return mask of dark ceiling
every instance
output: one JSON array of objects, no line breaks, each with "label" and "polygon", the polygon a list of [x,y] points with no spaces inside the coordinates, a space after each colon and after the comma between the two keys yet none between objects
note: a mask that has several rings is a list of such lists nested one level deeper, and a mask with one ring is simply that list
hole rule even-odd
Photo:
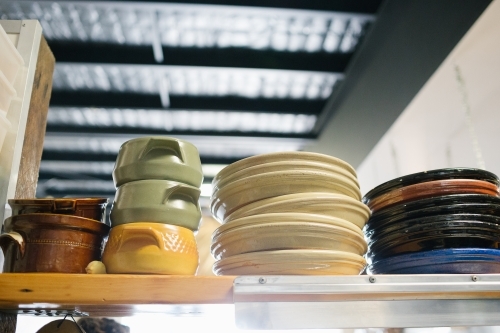
[{"label": "dark ceiling", "polygon": [[[383,83],[384,73],[392,64],[403,66],[411,61],[411,55],[434,36],[434,43],[446,39],[434,54],[414,68],[408,68],[408,79],[418,76],[404,95],[383,117],[379,100],[367,119],[378,113],[383,124],[370,137],[372,146],[402,110],[487,5],[489,1],[458,1],[466,6],[445,15],[453,6],[453,1],[385,1],[312,0],[306,1],[258,1],[151,1],[147,2],[51,1],[9,1],[0,3],[0,19],[39,19],[57,61],[37,196],[113,196],[115,191],[110,177],[118,149],[124,141],[138,136],[159,135],[175,136],[192,142],[199,148],[207,184],[221,167],[244,157],[273,151],[300,150],[316,145],[323,151],[329,152],[332,133],[352,131],[353,121],[364,124],[367,105],[353,106],[349,104],[361,100],[369,104],[378,97],[369,94],[396,82],[393,76]],[[412,41],[406,31],[415,30],[427,16],[441,16],[442,27],[435,21]],[[350,158],[343,145],[332,150],[340,157]],[[393,53],[407,48],[411,54]],[[359,149],[366,155],[368,144]],[[398,92],[396,87],[384,95]],[[425,6],[435,12],[425,13]],[[401,67],[395,67],[401,76]]]}]

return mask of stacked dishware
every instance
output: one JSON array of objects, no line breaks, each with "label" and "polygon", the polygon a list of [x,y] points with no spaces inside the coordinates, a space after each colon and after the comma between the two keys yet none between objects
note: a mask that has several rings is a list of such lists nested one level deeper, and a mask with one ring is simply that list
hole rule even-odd
[{"label": "stacked dishware", "polygon": [[500,217],[499,178],[491,172],[469,168],[452,168],[435,170],[413,174],[392,180],[378,186],[366,194],[362,201],[371,208],[372,214],[364,229],[368,245],[367,259],[371,264],[368,269],[375,274],[490,273],[500,273]]},{"label": "stacked dishware", "polygon": [[234,275],[299,274],[316,275],[359,274],[365,266],[364,256],[367,246],[361,231],[370,214],[368,207],[360,202],[361,196],[355,170],[347,163],[337,158],[320,154],[304,152],[280,152],[249,157],[232,164],[225,168],[214,178],[210,208],[215,218],[223,224],[213,233],[211,251],[216,261],[212,270],[218,275]]},{"label": "stacked dishware", "polygon": [[46,272],[69,273],[85,273],[87,265],[91,262],[100,260],[105,238],[108,234],[110,228],[105,222],[106,217],[105,212],[108,200],[104,198],[63,198],[59,199],[16,199],[7,201],[12,209],[12,216],[6,219],[2,229],[4,233],[0,235],[0,244],[5,258],[3,272]]},{"label": "stacked dishware", "polygon": [[194,234],[198,229],[201,219],[201,210],[199,204],[200,189],[203,179],[200,158],[197,148],[189,142],[169,137],[144,137],[127,141],[121,146],[113,172],[113,179],[117,189],[110,215],[112,229],[103,254],[103,260],[108,273],[176,274],[183,275],[194,275],[197,269],[199,257]]}]

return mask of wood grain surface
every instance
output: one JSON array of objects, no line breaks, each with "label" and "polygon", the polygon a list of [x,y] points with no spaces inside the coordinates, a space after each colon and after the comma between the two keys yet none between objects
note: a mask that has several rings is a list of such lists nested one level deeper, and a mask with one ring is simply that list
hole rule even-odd
[{"label": "wood grain surface", "polygon": [[[46,128],[47,115],[52,88],[52,80],[55,64],[55,59],[44,37],[42,35],[35,72],[32,92],[26,126],[23,146],[16,187],[15,195],[15,199],[35,198],[40,163],[41,159]],[[5,333],[15,333],[16,329],[17,318],[17,314],[8,314],[0,312],[0,332]],[[2,295],[4,289],[0,288]]]},{"label": "wood grain surface", "polygon": [[46,127],[47,116],[52,88],[52,79],[55,63],[55,59],[44,37],[42,35],[34,79],[32,92],[23,146],[15,195],[15,199],[35,198],[36,189]]},{"label": "wood grain surface", "polygon": [[[99,275],[43,273],[5,273],[0,275],[0,311],[14,311],[36,309],[53,310],[75,310],[88,313],[92,316],[127,315],[139,312],[155,312],[184,311],[179,305],[233,304],[233,283],[234,277],[184,276],[144,275],[119,275],[105,274]],[[175,305],[178,309],[173,309],[168,305]]]}]

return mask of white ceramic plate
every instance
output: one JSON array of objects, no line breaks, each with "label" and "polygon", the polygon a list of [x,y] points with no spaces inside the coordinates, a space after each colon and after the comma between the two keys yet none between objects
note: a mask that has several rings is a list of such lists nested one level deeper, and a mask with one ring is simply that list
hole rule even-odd
[{"label": "white ceramic plate", "polygon": [[297,214],[302,213],[315,214],[338,218],[351,222],[361,229],[363,228],[370,216],[370,209],[365,204],[346,195],[330,193],[297,193],[260,200],[244,206],[238,209],[228,216],[222,223],[228,223],[232,221],[246,217],[271,213],[292,213]]},{"label": "white ceramic plate", "polygon": [[286,172],[273,172],[247,177],[236,181],[226,186],[214,194],[211,199],[211,213],[220,221],[224,221],[225,217],[241,207],[257,201],[273,197],[297,193],[320,192],[343,194],[358,200],[362,199],[359,189],[350,187],[344,183],[336,176],[330,173],[315,171],[288,171]]},{"label": "white ceramic plate", "polygon": [[319,250],[282,250],[280,251],[267,251],[237,255],[216,262],[213,267],[214,273],[218,275],[358,275],[363,269],[366,264],[365,259],[361,256],[350,253],[337,251]]},{"label": "white ceramic plate", "polygon": [[231,229],[221,233],[216,233],[213,239],[211,249],[212,254],[216,260],[222,259],[240,254],[253,252],[277,250],[304,249],[316,249],[331,250],[347,252],[363,255],[367,249],[367,244],[360,230],[355,231],[342,227],[329,224],[301,222],[281,222],[279,223],[265,223],[254,225],[243,226]]},{"label": "white ceramic plate", "polygon": [[220,171],[214,179],[214,182],[218,182],[219,180],[239,171],[251,167],[267,163],[287,161],[308,161],[325,163],[338,166],[350,173],[357,179],[357,176],[354,168],[346,162],[338,158],[332,156],[316,153],[291,151],[293,152],[281,152],[258,155],[243,159],[231,164]]}]

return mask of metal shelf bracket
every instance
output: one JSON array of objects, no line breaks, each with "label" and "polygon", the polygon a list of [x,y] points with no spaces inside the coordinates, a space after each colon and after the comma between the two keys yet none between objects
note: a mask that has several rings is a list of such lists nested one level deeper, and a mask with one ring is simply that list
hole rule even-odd
[{"label": "metal shelf bracket", "polygon": [[243,329],[313,329],[389,327],[395,328],[412,327],[471,326],[489,326],[500,325],[500,275],[381,275],[373,276],[256,276],[238,277],[234,282],[234,297],[236,325]]}]

